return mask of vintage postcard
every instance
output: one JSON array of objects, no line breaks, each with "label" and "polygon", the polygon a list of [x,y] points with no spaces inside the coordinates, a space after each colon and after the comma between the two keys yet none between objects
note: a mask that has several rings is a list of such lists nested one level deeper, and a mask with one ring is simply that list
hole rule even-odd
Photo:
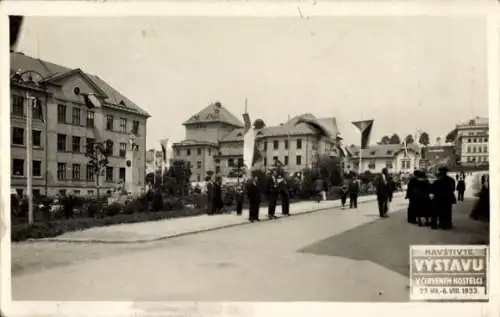
[{"label": "vintage postcard", "polygon": [[490,201],[490,192],[498,191],[498,108],[498,54],[496,4],[480,1],[453,3],[339,3],[211,3],[20,3],[2,5],[2,26],[9,26],[2,47],[2,295],[2,310],[5,316],[46,314],[69,315],[86,312],[90,316],[257,316],[270,315],[312,316],[369,314],[483,316],[498,310],[498,241],[490,241],[490,235],[498,237],[498,204]]}]

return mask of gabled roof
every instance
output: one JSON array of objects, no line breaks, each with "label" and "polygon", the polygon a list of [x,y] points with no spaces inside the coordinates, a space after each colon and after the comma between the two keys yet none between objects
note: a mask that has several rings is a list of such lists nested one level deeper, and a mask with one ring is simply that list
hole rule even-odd
[{"label": "gabled roof", "polygon": [[24,71],[35,71],[41,75],[46,81],[50,82],[80,72],[85,79],[105,98],[105,104],[118,110],[130,111],[147,117],[150,117],[149,113],[142,109],[133,102],[96,75],[86,73],[80,69],[72,69],[49,62],[34,58],[18,52],[10,52],[10,69],[15,72],[19,70]]},{"label": "gabled roof", "polygon": [[218,102],[209,105],[199,112],[191,116],[188,120],[183,123],[183,125],[188,125],[206,123],[224,123],[240,128],[244,127],[243,123],[238,119]]},{"label": "gabled roof", "polygon": [[[274,126],[270,126],[257,130],[257,138],[262,137],[283,137],[288,135],[292,136],[305,135],[314,135],[320,132],[318,128],[306,123],[298,123],[300,118],[304,116],[320,121],[322,126],[326,128],[330,134],[340,136],[336,122],[336,118],[332,117],[328,118],[316,118],[311,114],[305,114],[303,115],[297,116],[280,125]],[[224,136],[221,142],[228,142],[243,141],[244,128],[236,129]]]},{"label": "gabled roof", "polygon": [[108,97],[106,93],[86,74],[79,68],[75,69],[73,69],[66,72],[53,74],[54,75],[44,78],[44,82],[50,82],[48,83],[56,82],[67,77],[77,74],[84,78],[86,82],[98,92],[100,96],[106,99]]},{"label": "gabled roof", "polygon": [[[398,153],[404,150],[404,144],[388,144],[386,145],[378,145],[370,146],[366,149],[362,149],[362,159],[390,158],[392,158]],[[414,144],[408,144],[408,150],[417,153],[421,154],[421,146]],[[360,146],[351,146],[349,150],[351,151],[354,157],[359,157],[359,152]]]}]

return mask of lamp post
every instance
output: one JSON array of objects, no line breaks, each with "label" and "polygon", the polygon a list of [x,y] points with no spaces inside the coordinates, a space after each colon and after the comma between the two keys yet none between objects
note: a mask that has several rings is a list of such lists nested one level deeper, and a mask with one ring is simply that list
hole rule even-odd
[{"label": "lamp post", "polygon": [[26,98],[25,100],[27,112],[26,129],[26,139],[27,147],[26,145],[27,176],[27,187],[28,209],[28,224],[31,225],[33,224],[33,198],[32,191],[33,193],[32,184],[32,123],[33,109],[35,98],[28,93],[26,93]]}]

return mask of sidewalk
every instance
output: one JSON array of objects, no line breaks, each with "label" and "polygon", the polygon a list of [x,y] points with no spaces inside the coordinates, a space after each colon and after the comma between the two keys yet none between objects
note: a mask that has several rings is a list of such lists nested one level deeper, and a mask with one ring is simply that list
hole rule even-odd
[{"label": "sidewalk", "polygon": [[[102,227],[98,227],[80,231],[69,232],[54,238],[42,239],[38,241],[44,241],[84,243],[106,243],[110,244],[131,243],[140,243],[151,242],[185,235],[231,227],[240,225],[249,224],[248,217],[248,209],[244,209],[242,216],[236,216],[234,212],[230,214],[212,215],[204,215],[193,217],[161,220],[159,221],[125,224]],[[292,203],[290,207],[291,216],[299,215],[333,208],[340,207],[340,200],[321,201],[320,203],[307,201]],[[376,199],[374,195],[365,196],[359,197],[358,203],[363,203],[373,201]],[[261,221],[267,221],[267,207],[260,207],[260,217]],[[277,205],[276,215],[281,217],[281,207]],[[402,193],[395,193],[396,197],[402,195]]]}]

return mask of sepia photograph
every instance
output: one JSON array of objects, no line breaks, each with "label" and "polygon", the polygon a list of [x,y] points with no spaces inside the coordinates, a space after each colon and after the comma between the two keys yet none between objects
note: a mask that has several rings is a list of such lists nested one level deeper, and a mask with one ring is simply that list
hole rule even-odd
[{"label": "sepia photograph", "polygon": [[297,7],[297,17],[191,16],[65,17],[10,15],[10,192],[11,280],[13,301],[157,301],[330,302],[489,301],[489,181],[490,143],[488,103],[488,38],[486,17],[478,15],[350,16],[308,16]]}]

